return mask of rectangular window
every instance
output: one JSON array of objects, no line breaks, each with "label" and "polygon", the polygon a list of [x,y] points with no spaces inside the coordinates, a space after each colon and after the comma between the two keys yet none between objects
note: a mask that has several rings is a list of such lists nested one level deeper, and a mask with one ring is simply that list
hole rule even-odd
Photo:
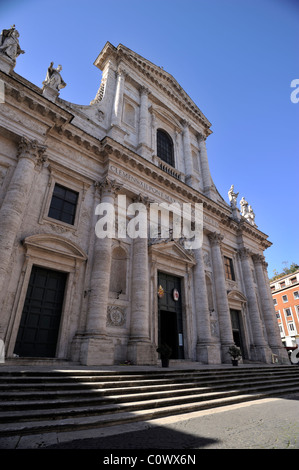
[{"label": "rectangular window", "polygon": [[224,257],[225,272],[226,278],[227,279],[235,281],[235,276],[234,272],[233,263],[232,259],[227,257]]},{"label": "rectangular window", "polygon": [[292,316],[291,311],[290,307],[289,309],[288,307],[286,310],[285,308],[285,313],[287,317],[288,317]]},{"label": "rectangular window", "polygon": [[276,315],[277,319],[280,319],[280,312],[276,312]]},{"label": "rectangular window", "polygon": [[282,288],[285,287],[286,284],[285,281],[282,281],[280,284],[281,289]]},{"label": "rectangular window", "polygon": [[299,299],[299,291],[296,291],[292,294],[294,294],[294,299],[297,299],[295,300]]},{"label": "rectangular window", "polygon": [[277,299],[275,297],[273,300],[274,305],[277,305]]},{"label": "rectangular window", "polygon": [[283,295],[282,298],[282,299],[284,303],[288,302],[288,298],[287,295]]},{"label": "rectangular window", "polygon": [[289,323],[288,326],[289,331],[292,333],[294,333],[296,331],[295,328],[294,323]]},{"label": "rectangular window", "polygon": [[78,198],[78,193],[72,190],[58,184],[55,184],[51,202],[49,210],[48,216],[57,220],[73,225],[75,220],[76,210]]},{"label": "rectangular window", "polygon": [[291,284],[293,284],[297,282],[297,281],[296,277],[294,277],[290,279]]}]

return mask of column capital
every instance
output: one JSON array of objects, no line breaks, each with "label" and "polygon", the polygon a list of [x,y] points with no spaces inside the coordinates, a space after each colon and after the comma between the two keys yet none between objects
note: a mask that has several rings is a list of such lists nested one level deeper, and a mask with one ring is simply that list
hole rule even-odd
[{"label": "column capital", "polygon": [[150,204],[153,203],[153,200],[150,200],[149,197],[144,195],[140,193],[140,194],[133,196],[133,203],[141,203],[147,207],[149,207]]},{"label": "column capital", "polygon": [[197,138],[199,143],[205,143],[207,137],[203,134],[202,133],[198,133]]},{"label": "column capital", "polygon": [[248,248],[244,247],[243,247],[238,250],[238,254],[241,259],[248,259],[251,255],[252,257],[252,253]]},{"label": "column capital", "polygon": [[149,93],[149,89],[143,85],[140,85],[139,90],[141,96],[145,95],[146,97]]},{"label": "column capital", "polygon": [[252,256],[253,261],[255,265],[259,265],[257,264],[264,266],[268,263],[265,262],[265,257],[263,255],[257,254],[254,253]]},{"label": "column capital", "polygon": [[224,236],[217,232],[213,232],[213,233],[208,234],[208,237],[212,245],[213,246],[218,245],[220,246],[224,238]]},{"label": "column capital", "polygon": [[98,182],[95,183],[96,188],[98,189],[101,195],[105,194],[109,194],[114,196],[118,193],[117,192],[121,190],[122,186],[121,184],[107,177],[105,177],[102,181]]},{"label": "column capital", "polygon": [[126,78],[128,75],[128,73],[123,67],[119,66],[116,71],[116,75],[117,77],[121,77]]},{"label": "column capital", "polygon": [[184,131],[189,130],[191,126],[191,123],[189,121],[185,120],[184,121],[183,119],[182,124]]},{"label": "column capital", "polygon": [[40,144],[35,140],[31,140],[23,136],[19,142],[18,151],[18,158],[25,158],[29,159],[34,162],[35,165],[40,165],[46,161],[47,157],[45,153],[47,146]]}]

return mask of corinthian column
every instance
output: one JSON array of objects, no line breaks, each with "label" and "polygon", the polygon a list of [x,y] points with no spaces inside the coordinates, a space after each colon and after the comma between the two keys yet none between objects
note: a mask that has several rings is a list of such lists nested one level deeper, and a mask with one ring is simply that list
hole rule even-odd
[{"label": "corinthian column", "polygon": [[[102,238],[96,236],[95,241],[89,293],[89,298],[85,332],[81,349],[81,355],[80,359],[83,364],[90,365],[108,365],[114,363],[114,355],[113,342],[107,335],[106,331],[107,313],[111,267],[112,245],[112,238],[108,234]],[[114,218],[114,202],[116,193],[119,188],[114,182],[106,178],[99,184],[98,189],[101,195],[101,203],[106,205],[102,206],[105,211],[110,209],[110,215]]]},{"label": "corinthian column", "polygon": [[203,184],[204,192],[208,195],[206,196],[211,197],[212,185],[212,181],[209,166],[206,147],[206,137],[201,134],[198,137],[199,146],[200,152],[200,159],[202,175]]},{"label": "corinthian column", "polygon": [[35,140],[31,141],[22,137],[18,151],[18,162],[14,172],[3,202],[0,212],[0,296],[3,291],[4,283],[8,272],[9,264],[16,236],[20,228],[23,218],[24,211],[27,205],[29,195],[33,182],[35,174],[35,167],[40,164],[45,160],[44,154],[46,147],[38,144]]},{"label": "corinthian column", "polygon": [[183,131],[183,144],[184,152],[186,181],[187,183],[191,183],[190,185],[192,186],[193,165],[192,158],[191,146],[190,137],[190,125],[188,122],[184,121],[183,126],[184,130]]},{"label": "corinthian column", "polygon": [[141,96],[140,103],[140,107],[139,130],[139,146],[141,153],[142,156],[146,156],[148,147],[148,95],[149,91],[145,87],[141,87],[140,92]]},{"label": "corinthian column", "polygon": [[270,291],[270,287],[268,277],[266,270],[267,265],[264,256],[256,254],[253,254],[253,259],[257,281],[259,293],[261,301],[264,320],[266,328],[269,345],[275,355],[276,353],[282,362],[290,363],[285,348],[283,347],[276,318],[274,305]]},{"label": "corinthian column", "polygon": [[197,348],[196,346],[197,360],[200,362],[208,364],[216,364],[221,362],[221,360],[218,348],[212,339],[210,325],[210,315],[208,302],[208,298],[203,258],[202,248],[194,250],[196,262],[193,279],[194,279],[195,305],[196,310],[197,332]]},{"label": "corinthian column", "polygon": [[250,251],[244,247],[238,251],[241,261],[242,270],[247,300],[248,302],[249,318],[251,322],[251,328],[253,336],[253,346],[255,354],[255,359],[264,362],[271,362],[271,352],[267,343],[264,337],[263,329],[263,325],[260,313],[251,267],[249,259],[250,257]]},{"label": "corinthian column", "polygon": [[[148,237],[143,238],[139,237],[134,238],[132,244],[133,254],[131,298],[132,298],[131,306],[130,329],[130,338],[128,344],[128,358],[135,364],[153,364],[156,358],[153,347],[150,341],[149,320],[149,285],[148,246]],[[139,195],[138,202],[141,202]],[[143,202],[146,203],[145,199]]]},{"label": "corinthian column", "polygon": [[227,363],[231,361],[228,352],[228,347],[234,344],[231,322],[229,305],[228,303],[224,269],[222,253],[221,252],[221,243],[224,237],[216,232],[208,236],[211,244],[211,252],[215,285],[219,325],[221,342],[222,358],[222,362]]}]

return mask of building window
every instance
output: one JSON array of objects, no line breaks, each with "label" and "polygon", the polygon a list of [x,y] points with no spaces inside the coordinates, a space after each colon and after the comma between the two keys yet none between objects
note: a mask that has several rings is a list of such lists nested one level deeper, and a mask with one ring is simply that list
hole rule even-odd
[{"label": "building window", "polygon": [[233,263],[232,259],[227,257],[224,257],[224,262],[226,279],[232,280],[235,281],[235,276],[234,272]]},{"label": "building window", "polygon": [[75,220],[76,210],[78,198],[78,193],[72,190],[60,185],[56,183],[54,189],[49,210],[48,216],[57,220],[73,225]]},{"label": "building window", "polygon": [[282,298],[282,299],[284,303],[288,302],[288,298],[287,295],[283,295]]},{"label": "building window", "polygon": [[276,315],[277,319],[280,319],[280,312],[276,312]]},{"label": "building window", "polygon": [[285,281],[283,281],[280,283],[280,287],[283,288],[284,288],[286,284]]},{"label": "building window", "polygon": [[296,291],[292,294],[294,294],[294,299],[297,299],[295,300],[299,299],[299,291]]},{"label": "building window", "polygon": [[289,323],[288,326],[289,332],[294,334],[295,332],[296,334],[296,330],[294,324],[294,323]]},{"label": "building window", "polygon": [[273,300],[274,305],[277,305],[277,299],[275,297]]},{"label": "building window", "polygon": [[291,284],[295,284],[297,281],[297,279],[298,278],[294,277],[290,279]]},{"label": "building window", "polygon": [[174,155],[173,142],[170,136],[164,131],[158,128],[157,133],[157,156],[162,160],[168,164],[172,166],[174,166]]},{"label": "building window", "polygon": [[291,310],[292,309],[288,308],[284,310],[287,317],[293,316],[292,315]]}]

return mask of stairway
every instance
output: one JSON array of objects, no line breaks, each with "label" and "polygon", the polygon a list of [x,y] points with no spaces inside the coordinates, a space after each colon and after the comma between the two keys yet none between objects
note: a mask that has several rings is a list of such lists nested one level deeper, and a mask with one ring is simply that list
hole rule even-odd
[{"label": "stairway", "polygon": [[299,392],[299,366],[233,367],[208,369],[158,369],[145,371],[135,370],[117,371],[74,370],[28,371],[0,371],[0,442],[4,443],[14,436],[29,436],[48,433],[70,432],[146,420],[202,410],[270,397]]}]

